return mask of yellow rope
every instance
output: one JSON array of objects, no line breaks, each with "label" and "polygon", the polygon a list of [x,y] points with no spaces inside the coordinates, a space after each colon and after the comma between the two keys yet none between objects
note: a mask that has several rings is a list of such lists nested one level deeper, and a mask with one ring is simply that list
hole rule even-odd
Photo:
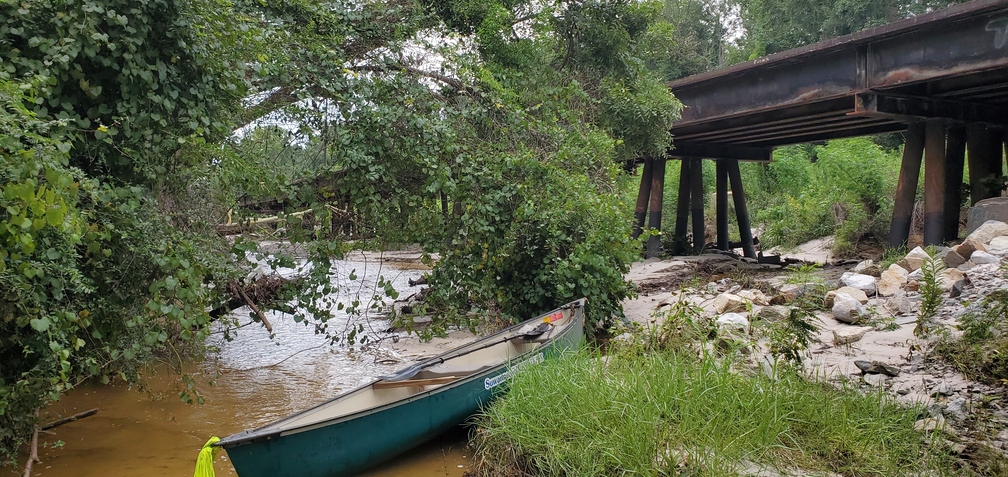
[{"label": "yellow rope", "polygon": [[220,441],[219,437],[213,436],[206,443],[201,450],[198,456],[195,469],[194,477],[215,477],[213,462],[214,458],[219,450],[219,447],[211,446]]}]

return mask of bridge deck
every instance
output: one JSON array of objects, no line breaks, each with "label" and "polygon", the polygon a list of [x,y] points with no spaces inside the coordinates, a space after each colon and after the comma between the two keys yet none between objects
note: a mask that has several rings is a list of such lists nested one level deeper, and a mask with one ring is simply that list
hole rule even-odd
[{"label": "bridge deck", "polygon": [[909,123],[936,117],[952,123],[983,123],[1000,126],[1008,125],[1008,0],[981,0],[792,50],[719,70],[670,82],[669,88],[686,107],[681,118],[672,128],[674,140],[670,156],[718,159],[768,160],[774,146],[903,130]]}]

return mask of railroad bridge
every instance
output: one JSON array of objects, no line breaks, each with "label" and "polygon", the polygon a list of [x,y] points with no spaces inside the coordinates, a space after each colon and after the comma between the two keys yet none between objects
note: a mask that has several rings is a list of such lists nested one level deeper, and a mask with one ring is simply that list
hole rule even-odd
[{"label": "railroad bridge", "polygon": [[[924,244],[936,244],[957,238],[961,180],[968,151],[971,202],[1000,194],[986,185],[985,177],[1002,175],[1002,158],[1008,148],[1008,0],[980,0],[672,82],[668,87],[685,106],[681,120],[672,126],[673,145],[664,158],[645,158],[636,207],[636,237],[647,219],[649,228],[660,229],[666,161],[679,159],[681,169],[675,228],[676,243],[686,243],[689,218],[692,214],[694,249],[704,246],[702,172],[705,159],[714,161],[716,171],[717,248],[728,250],[728,192],[730,183],[745,256],[756,258],[738,161],[770,161],[774,147],[830,139],[904,131],[905,142],[889,237],[890,246],[907,243],[922,160],[924,172]],[[645,255],[656,256],[659,250],[658,237],[650,237]]]}]

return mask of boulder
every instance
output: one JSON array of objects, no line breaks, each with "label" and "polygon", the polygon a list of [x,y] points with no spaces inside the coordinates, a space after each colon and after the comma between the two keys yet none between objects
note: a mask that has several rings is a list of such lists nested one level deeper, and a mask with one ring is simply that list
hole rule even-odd
[{"label": "boulder", "polygon": [[906,291],[911,292],[915,292],[919,291],[920,287],[920,282],[916,280],[909,280],[904,288]]},{"label": "boulder", "polygon": [[738,295],[727,293],[722,293],[713,299],[712,305],[713,305],[715,311],[719,314],[737,312],[746,310],[746,305],[744,300]]},{"label": "boulder", "polygon": [[834,304],[836,295],[840,293],[845,293],[858,301],[862,304],[866,304],[868,302],[868,298],[864,291],[856,288],[844,286],[836,290],[827,292],[825,296],[824,303],[827,308],[831,308]]},{"label": "boulder", "polygon": [[909,266],[908,270],[912,272],[918,270],[926,260],[933,258],[921,247],[916,247],[908,253],[905,258]]},{"label": "boulder", "polygon": [[835,346],[840,346],[850,344],[861,340],[867,332],[874,329],[870,327],[846,327],[832,330],[833,338],[833,342]]},{"label": "boulder", "polygon": [[951,291],[955,283],[965,279],[965,273],[957,269],[946,269],[941,272],[937,278],[937,283],[943,291]]},{"label": "boulder", "polygon": [[895,315],[903,315],[913,313],[913,305],[904,292],[900,292],[886,300],[883,304],[883,307],[891,313]]},{"label": "boulder", "polygon": [[876,277],[880,276],[881,272],[880,266],[873,261],[869,259],[870,260],[865,260],[857,264],[853,270],[854,273],[862,274],[871,276]]},{"label": "boulder", "polygon": [[999,236],[1001,237],[996,237],[991,240],[987,247],[987,252],[993,255],[1003,255],[1008,254],[1008,236]]},{"label": "boulder", "polygon": [[908,272],[900,266],[894,264],[882,273],[880,278],[876,284],[877,288],[877,293],[881,296],[886,297],[893,296],[905,286],[908,280]]},{"label": "boulder", "polygon": [[955,268],[962,264],[966,262],[966,259],[952,249],[944,249],[943,251],[936,255],[936,258],[941,260],[947,268]]},{"label": "boulder", "polygon": [[985,251],[986,250],[985,246],[967,238],[960,244],[954,247],[952,249],[966,260],[968,260],[973,252],[977,250]]},{"label": "boulder", "polygon": [[856,273],[846,272],[841,277],[841,281],[844,285],[861,290],[868,296],[876,295],[876,285],[877,279],[873,276]]},{"label": "boulder", "polygon": [[769,299],[762,291],[758,290],[742,290],[737,293],[738,296],[756,305],[769,305]]},{"label": "boulder", "polygon": [[869,361],[857,360],[853,363],[861,370],[863,374],[884,374],[891,377],[897,377],[900,373],[900,369],[896,367],[880,361]]},{"label": "boulder", "polygon": [[974,230],[967,236],[967,240],[971,240],[978,243],[987,244],[996,237],[1008,235],[1008,226],[1005,222],[994,220],[988,220]]},{"label": "boulder", "polygon": [[[995,197],[982,200],[973,205],[969,210],[967,222],[967,234],[970,234],[987,222],[992,221],[1008,222],[1008,198],[1002,197]],[[983,243],[987,243],[986,239]]]},{"label": "boulder", "polygon": [[970,259],[973,263],[978,265],[983,264],[1000,264],[1001,262],[1000,258],[991,254],[986,252],[977,251],[972,254]]},{"label": "boulder", "polygon": [[741,332],[748,335],[750,323],[745,314],[739,313],[726,313],[719,316],[715,321],[715,323],[718,328],[719,332],[723,331],[730,332]]},{"label": "boulder", "polygon": [[856,324],[863,320],[867,315],[867,310],[858,300],[845,293],[839,293],[835,296],[832,312],[835,318],[839,321],[850,324]]},{"label": "boulder", "polygon": [[756,317],[759,319],[769,323],[779,322],[785,320],[788,316],[793,307],[781,305],[773,305],[764,307],[757,313]]}]

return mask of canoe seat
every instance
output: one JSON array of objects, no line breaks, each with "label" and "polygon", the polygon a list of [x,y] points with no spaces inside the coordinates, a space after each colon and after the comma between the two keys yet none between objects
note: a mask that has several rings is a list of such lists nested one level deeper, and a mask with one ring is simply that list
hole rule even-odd
[{"label": "canoe seat", "polygon": [[421,373],[424,377],[463,376],[468,376],[497,366],[477,363],[441,363],[424,369]]}]

